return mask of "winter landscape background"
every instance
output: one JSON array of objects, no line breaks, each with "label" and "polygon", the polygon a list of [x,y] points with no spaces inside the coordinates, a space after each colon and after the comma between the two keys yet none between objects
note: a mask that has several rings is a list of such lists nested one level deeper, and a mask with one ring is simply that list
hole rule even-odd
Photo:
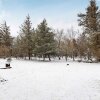
[{"label": "winter landscape background", "polygon": [[76,0],[78,1],[70,0],[0,0],[0,59],[0,100],[100,100],[100,7],[99,9],[100,4],[100,0]]}]

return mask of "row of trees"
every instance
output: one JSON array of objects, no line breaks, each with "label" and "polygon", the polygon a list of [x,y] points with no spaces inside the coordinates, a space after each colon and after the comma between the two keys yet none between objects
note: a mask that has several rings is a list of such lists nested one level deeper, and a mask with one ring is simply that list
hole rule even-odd
[{"label": "row of trees", "polygon": [[25,22],[21,25],[19,34],[20,34],[16,39],[14,42],[13,51],[13,55],[17,57],[27,57],[28,55],[29,59],[30,60],[32,56],[39,56],[44,58],[45,61],[45,57],[48,56],[49,60],[51,60],[50,58],[50,54],[51,55],[55,54],[56,51],[55,50],[56,44],[54,43],[56,43],[54,38],[54,34],[55,35],[51,29],[52,28],[49,28],[45,19],[44,18],[43,23],[42,21],[34,31],[34,28],[32,28],[32,24],[30,20],[30,16],[28,15],[26,18]]},{"label": "row of trees", "polygon": [[64,55],[67,61],[68,56],[69,57],[71,57],[74,61],[76,56],[77,58],[78,56],[78,51],[79,53],[78,48],[79,48],[77,38],[74,36],[79,32],[74,31],[74,29],[72,28],[67,31],[67,33],[66,33],[62,30],[58,30],[56,31],[50,28],[47,23],[46,19],[45,19],[38,25],[36,29],[32,28],[32,24],[30,18],[29,14],[26,18],[26,19],[22,25],[21,25],[19,34],[15,40],[14,42],[13,49],[13,55],[16,57],[20,57],[24,58],[29,57],[29,61],[33,55],[35,57],[39,57],[43,58],[43,60],[48,57],[50,61],[51,59],[49,58],[54,57],[58,57],[59,59],[60,60]]},{"label": "row of trees", "polygon": [[[74,61],[75,59],[75,57],[83,58],[85,59],[92,60],[92,58],[94,58],[98,61],[100,61],[100,10],[99,12],[97,5],[96,7],[96,2],[95,0],[91,0],[90,3],[91,4],[87,7],[86,12],[85,14],[78,14],[79,20],[79,25],[82,26],[83,26],[83,32],[81,33],[78,32],[73,30],[75,29],[71,28],[66,32],[65,32],[62,30],[55,30],[49,27],[45,18],[38,26],[35,30],[32,26],[32,24],[29,14],[26,18],[24,22],[20,27],[19,35],[15,38],[14,39],[11,37],[9,28],[6,23],[6,21],[0,28],[0,56],[9,56],[20,57],[24,58],[29,57],[29,61],[33,56],[36,57],[42,57],[44,61],[47,56],[51,61],[51,57],[58,57],[60,61],[61,57],[65,56],[66,60],[67,60],[68,57],[71,57]],[[12,38],[13,40],[12,42]]]}]

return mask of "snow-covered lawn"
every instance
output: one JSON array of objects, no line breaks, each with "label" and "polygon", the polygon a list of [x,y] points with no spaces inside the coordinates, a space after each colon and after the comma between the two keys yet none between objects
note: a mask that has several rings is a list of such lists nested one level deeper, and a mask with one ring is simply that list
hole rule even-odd
[{"label": "snow-covered lawn", "polygon": [[[11,63],[12,69],[0,69],[0,79],[4,79],[8,81],[0,82],[0,100],[100,100],[100,63],[96,64],[97,63],[92,64],[86,63],[68,62],[37,62],[31,61],[17,60],[13,59]],[[0,67],[4,67],[4,64],[5,60],[0,59]],[[69,66],[67,66],[67,63],[69,63]]]}]

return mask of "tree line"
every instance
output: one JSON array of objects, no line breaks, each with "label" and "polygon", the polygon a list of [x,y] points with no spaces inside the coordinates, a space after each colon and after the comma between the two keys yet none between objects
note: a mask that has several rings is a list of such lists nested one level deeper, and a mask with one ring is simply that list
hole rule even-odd
[{"label": "tree line", "polygon": [[30,16],[28,15],[23,23],[20,27],[19,35],[17,37],[13,38],[10,33],[10,30],[9,25],[8,27],[5,21],[4,24],[1,25],[0,30],[0,57],[7,57],[12,56],[18,58],[24,58],[28,57],[30,61],[33,58],[31,57],[36,57],[43,58],[44,61],[46,57],[47,58],[51,61],[51,58],[58,57],[60,61],[60,59],[64,56],[67,62],[68,57],[72,58],[74,61],[76,57],[80,58],[80,62],[83,58],[89,60],[90,60],[94,59],[99,62],[100,62],[100,11],[96,4],[96,1],[94,0],[90,0],[90,3],[86,10],[86,13],[84,14],[82,13],[78,14],[79,19],[78,17],[79,26],[82,26],[83,28],[83,32],[81,33],[78,32],[80,31],[76,31],[72,28],[68,29],[66,33],[62,30],[55,30],[49,27],[47,22],[46,19],[42,19],[44,20],[36,27],[38,28],[33,28]]}]

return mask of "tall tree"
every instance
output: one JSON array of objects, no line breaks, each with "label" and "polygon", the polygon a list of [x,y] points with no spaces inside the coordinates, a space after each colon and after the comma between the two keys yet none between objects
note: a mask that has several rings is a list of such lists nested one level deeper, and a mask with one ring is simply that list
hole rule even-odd
[{"label": "tall tree", "polygon": [[32,25],[29,14],[26,18],[25,22],[21,25],[20,30],[21,28],[20,32],[21,38],[21,42],[23,42],[24,46],[21,48],[25,48],[23,49],[25,50],[27,55],[28,55],[30,61],[32,54],[33,47],[32,49],[33,46],[31,45],[33,45],[32,42],[32,36],[33,32]]},{"label": "tall tree", "polygon": [[86,12],[85,14],[79,14],[78,17],[80,17],[79,21],[79,25],[85,27],[85,33],[87,34],[88,40],[88,45],[89,43],[88,47],[88,51],[92,53],[92,55],[96,56],[96,58],[99,62],[100,61],[100,57],[98,56],[99,54],[100,56],[100,52],[99,51],[97,56],[96,52],[100,50],[100,39],[99,41],[100,37],[100,12],[96,4],[96,0],[90,0],[90,5],[87,7]]},{"label": "tall tree", "polygon": [[38,55],[43,56],[43,57],[45,61],[45,57],[48,56],[49,60],[51,60],[50,57],[51,55],[55,53],[55,48],[56,46],[55,45],[54,34],[52,30],[51,31],[51,27],[50,29],[47,24],[46,19],[44,19],[38,26],[36,30],[36,35],[35,48],[34,53]]},{"label": "tall tree", "polygon": [[0,30],[0,35],[1,33],[0,38],[0,43],[1,41],[0,45],[1,44],[3,49],[3,53],[5,57],[7,56],[11,56],[11,52],[12,42],[13,38],[11,36],[9,25],[8,27],[5,20],[4,24],[1,25]]},{"label": "tall tree", "polygon": [[100,25],[99,21],[100,19],[99,15],[100,13],[98,9],[98,6],[96,4],[96,0],[90,0],[90,5],[87,7],[86,12],[85,14],[80,13],[79,15],[78,13],[78,17],[81,18],[77,21],[79,21],[79,25],[82,26],[84,26],[86,30],[84,30],[89,32],[92,31],[97,31],[98,29],[99,24]]}]

